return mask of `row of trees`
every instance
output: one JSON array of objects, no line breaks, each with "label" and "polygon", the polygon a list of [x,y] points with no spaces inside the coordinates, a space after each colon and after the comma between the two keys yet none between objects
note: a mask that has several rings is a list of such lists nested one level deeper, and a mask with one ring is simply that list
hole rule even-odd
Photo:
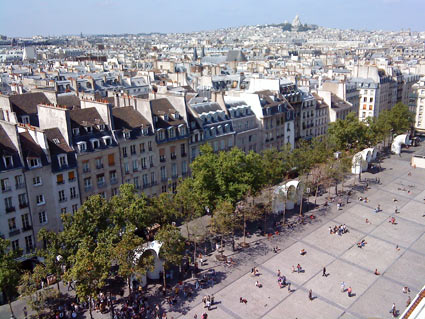
[{"label": "row of trees", "polygon": [[[164,261],[164,287],[166,270],[173,265],[180,265],[185,251],[185,242],[174,223],[185,223],[188,240],[196,245],[200,237],[189,226],[189,222],[212,211],[211,232],[223,236],[234,234],[240,228],[245,234],[246,221],[265,218],[270,211],[272,195],[264,206],[255,205],[254,199],[261,191],[297,175],[316,195],[320,186],[337,185],[344,177],[351,165],[351,155],[360,148],[375,144],[391,133],[400,133],[410,128],[412,117],[405,105],[397,104],[393,109],[386,111],[376,120],[369,119],[366,123],[360,122],[353,114],[330,125],[328,137],[317,138],[307,142],[302,139],[294,150],[288,145],[279,150],[269,149],[260,154],[252,152],[246,154],[236,147],[227,152],[215,153],[207,143],[201,149],[201,153],[191,165],[192,176],[179,182],[176,194],[164,193],[149,199],[143,194],[138,194],[132,185],[121,185],[119,194],[108,201],[96,195],[87,199],[75,214],[62,216],[64,230],[58,234],[42,230],[37,239],[44,243],[45,248],[36,253],[45,260],[42,264],[37,265],[33,272],[20,274],[14,253],[8,250],[8,242],[0,239],[0,287],[11,301],[20,280],[19,293],[28,298],[29,303],[34,310],[41,312],[46,299],[52,295],[36,292],[42,280],[49,275],[55,275],[58,281],[75,282],[77,296],[82,300],[89,301],[97,296],[98,291],[104,288],[111,277],[111,266],[118,266],[118,275],[126,279],[130,288],[130,279],[132,275],[145,273],[152,268],[152,258],[148,255],[136,261],[136,252],[148,239],[148,229],[158,223],[160,227],[154,238],[163,243],[160,256]],[[342,150],[341,156],[336,160],[333,155],[336,150]]]}]

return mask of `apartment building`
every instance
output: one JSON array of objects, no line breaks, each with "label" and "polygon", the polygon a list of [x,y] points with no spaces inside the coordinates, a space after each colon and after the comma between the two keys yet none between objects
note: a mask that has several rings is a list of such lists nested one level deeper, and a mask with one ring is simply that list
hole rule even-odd
[{"label": "apartment building", "polygon": [[32,227],[32,218],[29,206],[29,200],[25,182],[24,165],[20,144],[20,137],[16,125],[4,121],[0,121],[0,185],[1,189],[0,196],[0,216],[1,220],[0,227],[0,237],[7,239],[11,242],[11,248],[15,250],[22,249],[23,253],[27,254],[32,252],[34,247],[34,233]]},{"label": "apartment building", "polygon": [[189,170],[188,153],[188,149],[189,131],[187,123],[185,119],[186,114],[182,115],[173,105],[168,98],[158,98],[150,101],[150,105],[153,119],[153,125],[155,132],[155,138],[158,151],[157,155],[159,159],[160,185],[161,192],[176,192],[178,178],[186,176]]},{"label": "apartment building", "polygon": [[315,121],[314,130],[314,137],[322,136],[327,134],[328,127],[329,121],[329,106],[325,103],[324,99],[315,93],[312,93],[312,94],[316,101]]},{"label": "apartment building", "polygon": [[[112,109],[112,113],[114,124],[114,136],[118,143],[120,150],[120,162],[123,179],[122,183],[134,184],[135,188],[149,196],[154,196],[159,193],[158,185],[159,171],[159,160],[157,153],[155,138],[151,123],[140,113],[130,106],[124,107],[116,107]],[[120,181],[110,178],[110,184],[115,185]]]},{"label": "apartment building", "polygon": [[421,78],[419,82],[418,83],[414,85],[415,96],[416,100],[415,121],[415,130],[420,133],[425,133],[425,82],[425,78]]}]

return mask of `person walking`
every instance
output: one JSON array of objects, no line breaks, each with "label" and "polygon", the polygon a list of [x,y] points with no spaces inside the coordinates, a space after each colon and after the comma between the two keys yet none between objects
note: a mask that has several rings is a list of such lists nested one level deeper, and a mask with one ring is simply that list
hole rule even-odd
[{"label": "person walking", "polygon": [[322,276],[324,276],[326,277],[326,267],[325,266],[323,267]]},{"label": "person walking", "polygon": [[345,284],[343,281],[341,284],[341,291],[342,293],[345,292]]},{"label": "person walking", "polygon": [[352,289],[350,286],[347,290],[348,294],[348,297],[351,297],[352,295]]},{"label": "person walking", "polygon": [[313,300],[312,292],[312,289],[310,289],[308,294],[310,302],[311,301]]}]

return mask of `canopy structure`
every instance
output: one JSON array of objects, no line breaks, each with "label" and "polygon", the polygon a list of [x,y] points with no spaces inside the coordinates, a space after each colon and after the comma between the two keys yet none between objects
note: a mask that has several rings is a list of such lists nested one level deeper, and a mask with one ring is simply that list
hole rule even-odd
[{"label": "canopy structure", "polygon": [[[163,268],[163,261],[159,257],[160,249],[163,244],[157,241],[152,241],[147,244],[147,246],[142,246],[136,249],[135,254],[134,262],[137,263],[142,258],[144,254],[151,253],[154,257],[154,267],[152,271],[148,271],[146,274],[141,276],[141,282],[142,286],[145,286],[147,282],[146,278],[153,279],[160,279],[160,273]],[[136,273],[136,277],[138,277]]]},{"label": "canopy structure", "polygon": [[367,170],[368,168],[368,164],[373,161],[376,160],[377,154],[377,149],[375,148],[367,148],[355,154],[352,159],[352,174],[356,174],[357,175]]},{"label": "canopy structure", "polygon": [[402,145],[410,145],[410,141],[409,136],[408,134],[403,134],[395,137],[391,146],[391,151],[396,154],[399,155],[401,152]]},{"label": "canopy structure", "polygon": [[304,185],[301,181],[293,180],[281,185],[276,187],[273,193],[273,198],[272,207],[274,213],[279,213],[289,209],[294,209],[295,203],[300,204],[304,190]]}]

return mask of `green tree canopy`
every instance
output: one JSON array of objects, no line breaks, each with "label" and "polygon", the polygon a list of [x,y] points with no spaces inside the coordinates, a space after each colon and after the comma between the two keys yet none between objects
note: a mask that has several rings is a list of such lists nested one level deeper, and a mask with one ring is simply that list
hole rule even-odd
[{"label": "green tree canopy", "polygon": [[17,292],[17,287],[19,283],[21,274],[19,268],[18,263],[16,260],[19,254],[19,252],[10,249],[10,242],[0,237],[0,289],[4,294],[6,298],[10,308],[11,313],[13,316],[13,311],[11,302],[13,298]]}]

